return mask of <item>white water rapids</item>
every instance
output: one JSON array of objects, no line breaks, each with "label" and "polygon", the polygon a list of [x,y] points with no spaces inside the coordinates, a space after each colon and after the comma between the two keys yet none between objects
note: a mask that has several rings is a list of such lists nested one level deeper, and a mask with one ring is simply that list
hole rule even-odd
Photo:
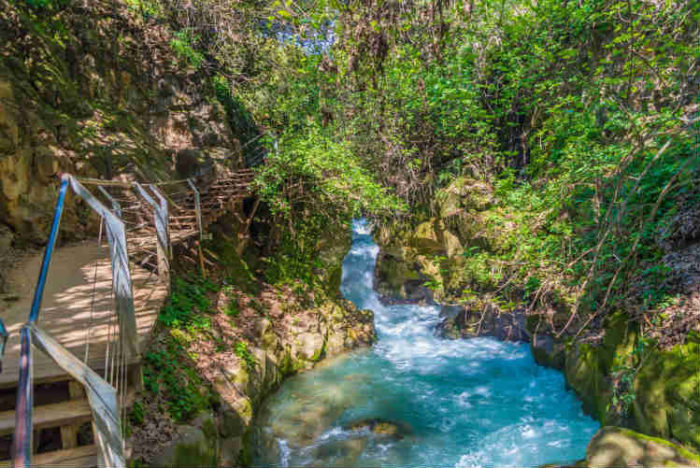
[{"label": "white water rapids", "polygon": [[566,387],[560,372],[537,366],[526,345],[500,342],[494,339],[444,340],[433,335],[439,321],[439,309],[434,306],[402,305],[383,306],[372,288],[374,267],[378,250],[364,221],[355,221],[352,247],[344,262],[342,293],[360,308],[373,310],[379,340],[371,349],[358,351],[322,364],[313,370],[287,380],[278,392],[266,402],[257,420],[254,435],[254,465],[287,467],[306,466],[426,466],[437,467],[536,466],[547,463],[571,463],[584,457],[586,445],[599,424],[582,413],[580,403]]}]

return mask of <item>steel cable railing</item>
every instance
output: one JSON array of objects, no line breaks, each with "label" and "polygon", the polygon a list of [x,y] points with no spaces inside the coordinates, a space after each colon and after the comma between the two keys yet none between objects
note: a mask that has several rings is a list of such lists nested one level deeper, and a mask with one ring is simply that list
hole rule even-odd
[{"label": "steel cable railing", "polygon": [[[202,191],[191,178],[162,184],[142,185],[92,179],[80,180],[68,174],[62,176],[52,224],[27,322],[20,330],[20,362],[13,445],[14,453],[13,466],[30,467],[32,454],[33,385],[32,381],[33,347],[37,347],[57,363],[59,367],[85,387],[92,412],[100,466],[124,466],[123,438],[120,415],[125,405],[127,378],[126,368],[130,356],[137,356],[139,352],[134,308],[129,254],[143,255],[143,265],[158,271],[167,270],[173,242],[198,234],[201,258],[201,241],[207,225],[232,206],[230,202],[249,195],[253,172],[247,169],[227,177],[214,180]],[[108,325],[108,340],[105,356],[104,377],[89,367],[88,359],[80,360],[38,325],[42,300],[67,194],[69,189],[86,203],[103,220],[109,251],[112,275],[110,302],[114,300],[115,312]],[[95,185],[109,208],[82,185],[81,181]],[[0,359],[7,337],[4,325],[0,320]],[[171,233],[171,224],[178,229]],[[156,256],[156,265],[150,261]]]}]

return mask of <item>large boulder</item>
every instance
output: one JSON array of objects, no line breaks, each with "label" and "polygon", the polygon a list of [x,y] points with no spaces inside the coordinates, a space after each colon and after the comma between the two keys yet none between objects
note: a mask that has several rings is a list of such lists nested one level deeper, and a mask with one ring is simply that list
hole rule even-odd
[{"label": "large boulder", "polygon": [[179,468],[201,466],[217,466],[218,451],[217,442],[217,432],[213,414],[206,412],[201,414],[188,424],[177,426],[177,436],[168,444],[163,447],[159,454],[154,457],[151,461],[152,466]]},{"label": "large boulder", "polygon": [[470,338],[480,336],[491,336],[503,341],[522,342],[529,342],[530,336],[526,328],[524,312],[520,310],[515,310],[511,312],[500,312],[493,304],[476,310],[467,306],[444,305],[441,310],[442,321],[437,327],[436,331],[439,336],[452,339],[463,338]]},{"label": "large boulder", "polygon": [[644,435],[631,430],[611,426],[607,426],[600,429],[591,440],[586,450],[586,462],[588,467],[593,468],[620,467],[669,467],[673,466],[696,467],[700,466],[700,456],[684,448],[669,441]]},{"label": "large boulder", "polygon": [[429,278],[419,270],[421,270],[419,262],[408,261],[404,258],[382,251],[378,257],[375,269],[374,280],[374,287],[382,299],[388,301],[413,301],[417,302],[426,301],[430,301],[432,294],[430,290],[424,285]]}]

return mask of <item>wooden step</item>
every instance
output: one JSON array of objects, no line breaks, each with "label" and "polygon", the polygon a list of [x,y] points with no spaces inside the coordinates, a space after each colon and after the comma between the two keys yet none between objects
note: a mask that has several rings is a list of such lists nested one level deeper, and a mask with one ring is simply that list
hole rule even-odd
[{"label": "wooden step", "polygon": [[[75,448],[48,452],[39,454],[33,454],[31,462],[31,466],[40,467],[61,467],[80,468],[95,467],[97,464],[97,445],[88,445]],[[0,462],[0,468],[11,467],[11,460],[4,460]]]},{"label": "wooden step", "polygon": [[[79,399],[77,400],[70,400],[54,404],[35,406],[33,410],[32,423],[34,429],[63,426],[71,424],[90,421],[92,417],[90,408],[86,399]],[[15,419],[15,410],[0,412],[0,435],[7,435],[14,433]]]}]

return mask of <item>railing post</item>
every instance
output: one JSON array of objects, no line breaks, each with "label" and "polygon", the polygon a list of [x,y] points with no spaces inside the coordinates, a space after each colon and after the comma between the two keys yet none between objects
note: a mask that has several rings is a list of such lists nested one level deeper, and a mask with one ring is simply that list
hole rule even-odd
[{"label": "railing post", "polygon": [[99,185],[98,186],[98,190],[110,201],[114,213],[117,217],[122,218],[121,206],[120,206],[119,202],[112,197],[103,186]]},{"label": "railing post", "polygon": [[69,176],[65,175],[61,179],[61,183],[59,191],[59,196],[55,210],[46,250],[45,250],[32,304],[29,318],[29,322],[33,322],[37,320],[41,307],[41,303],[53,251],[58,235],[59,227],[69,181]]},{"label": "railing post", "polygon": [[200,194],[196,186],[190,178],[186,179],[193,192],[194,196],[195,208],[197,225],[199,233],[199,239],[201,243],[203,236],[203,227],[201,213]]},{"label": "railing post", "polygon": [[15,410],[15,430],[13,438],[13,468],[27,468],[31,466],[31,458],[33,447],[32,439],[33,435],[32,424],[33,393],[32,372],[32,349],[31,337],[29,327],[26,325],[20,329],[20,340],[21,344],[20,353],[20,358],[19,377]]},{"label": "railing post", "polygon": [[156,196],[159,202],[157,213],[160,218],[161,229],[159,229],[160,241],[162,244],[162,250],[165,255],[164,270],[164,274],[160,275],[163,282],[169,285],[170,279],[169,272],[170,268],[169,263],[172,256],[172,245],[170,241],[169,216],[169,208],[167,200],[162,195],[155,185],[151,184],[149,186],[151,190]]},{"label": "railing post", "polygon": [[158,274],[161,281],[169,284],[169,258],[170,260],[169,249],[168,216],[167,202],[153,186],[150,187],[157,195],[161,202],[159,205],[139,183],[134,183],[135,186],[144,200],[153,207],[154,213],[154,221],[157,236],[156,249],[158,269]]},{"label": "railing post", "polygon": [[9,335],[3,322],[0,317],[0,374],[2,371],[2,361],[6,345]]},{"label": "railing post", "polygon": [[201,205],[200,194],[196,186],[190,177],[186,180],[193,191],[194,197],[197,226],[199,233],[199,238],[197,243],[198,253],[200,264],[200,268],[202,276],[206,277],[206,272],[204,264],[204,259],[202,249],[203,232],[204,228],[202,220],[201,211]]}]

